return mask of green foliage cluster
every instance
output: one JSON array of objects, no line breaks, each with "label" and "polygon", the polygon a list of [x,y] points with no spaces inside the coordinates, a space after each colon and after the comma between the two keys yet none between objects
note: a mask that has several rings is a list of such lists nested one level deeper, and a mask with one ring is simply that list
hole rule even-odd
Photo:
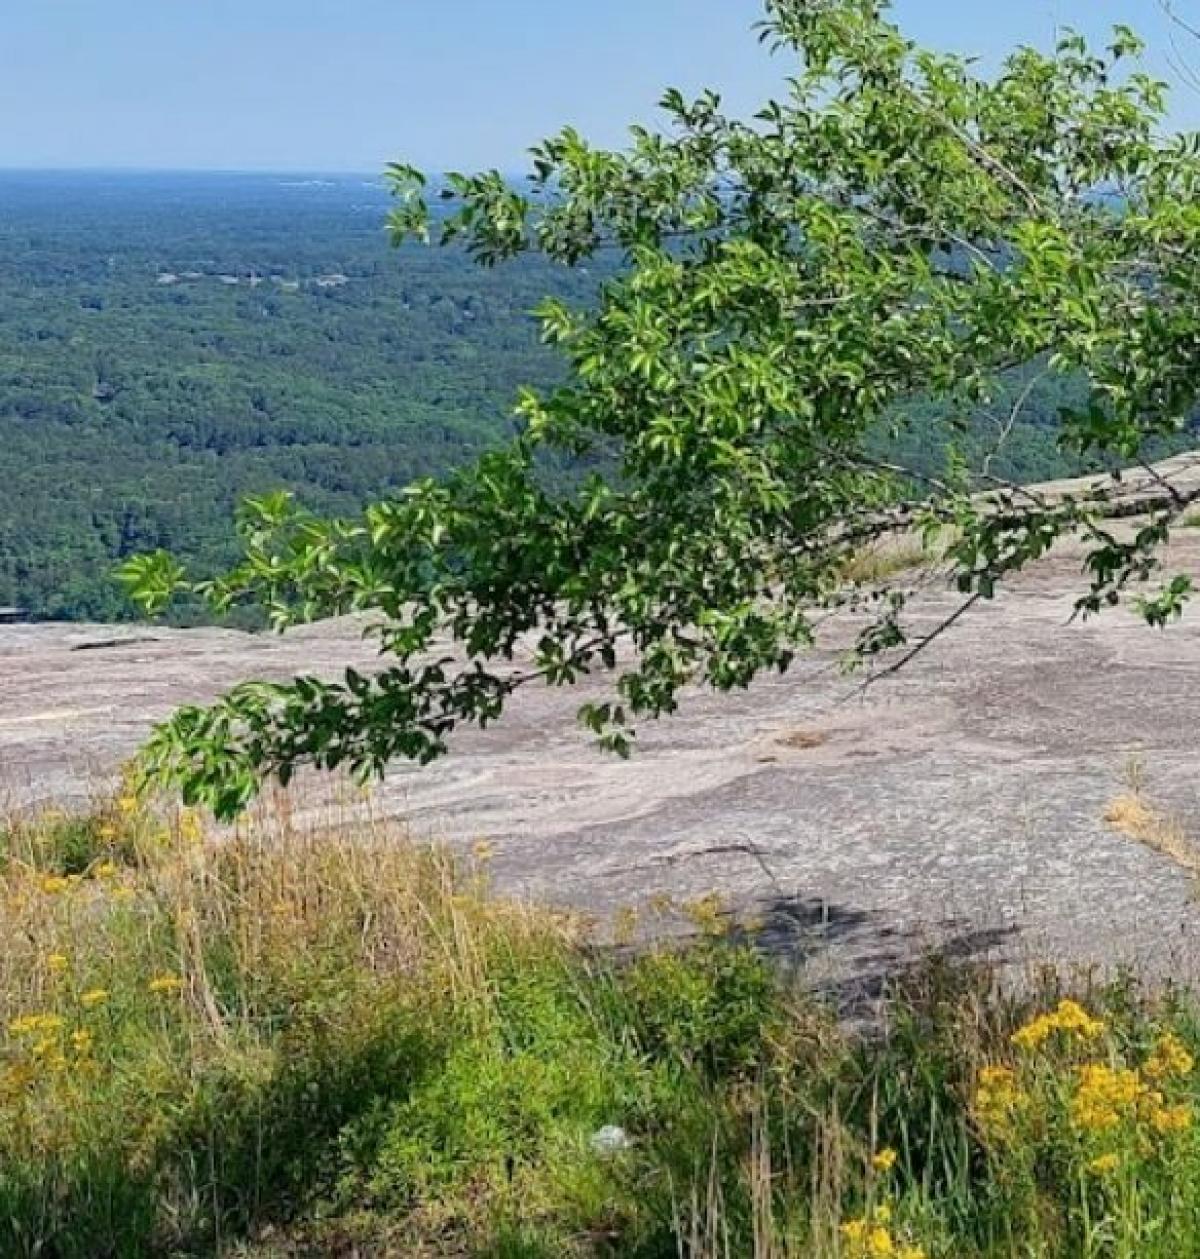
[{"label": "green foliage cluster", "polygon": [[[881,0],[768,0],[762,36],[790,61],[788,91],[747,122],[727,116],[716,93],[665,95],[666,130],[634,128],[627,151],[602,151],[569,128],[536,148],[527,190],[494,173],[449,177],[450,213],[436,213],[424,175],[402,163],[391,167],[393,240],[436,240],[489,265],[534,256],[579,268],[616,253],[623,263],[587,308],[551,296],[538,308],[543,339],[563,352],[569,371],[559,388],[520,392],[518,437],[453,475],[418,482],[353,519],[324,521],[277,498],[251,504],[241,520],[244,558],[224,576],[196,583],[163,553],[131,561],[124,575],[144,606],[158,610],[183,591],[222,612],[254,606],[278,625],[354,611],[370,618],[385,658],[375,676],[240,687],[213,708],[182,711],[149,746],[147,768],[227,816],[244,806],[266,776],[287,780],[299,766],[347,767],[364,779],[399,757],[425,763],[445,753],[458,726],[493,722],[523,684],[567,685],[590,671],[614,675],[609,697],[583,705],[579,718],[605,748],[627,755],[639,722],[673,712],[685,686],[744,687],[764,671],[787,670],[829,608],[846,604],[845,567],[862,545],[895,528],[897,499],[912,498],[905,520],[956,537],[946,556],[965,602],[991,598],[1000,582],[1072,533],[1088,545],[1080,613],[1098,612],[1135,588],[1148,621],[1162,625],[1179,613],[1191,587],[1185,576],[1157,581],[1160,549],[1193,497],[1170,488],[1132,539],[1109,529],[1098,501],[1049,501],[1001,477],[989,458],[906,464],[886,455],[923,426],[922,446],[952,445],[988,414],[1002,437],[1037,393],[1064,401],[1056,440],[1079,457],[1134,463],[1189,432],[1199,387],[1200,140],[1163,135],[1166,89],[1139,69],[1137,37],[1122,27],[1099,53],[1069,33],[1049,52],[1019,48],[990,79],[968,60],[920,49],[889,22]],[[904,590],[878,591],[852,662],[905,644]],[[545,476],[546,459],[596,461],[595,474],[561,486]]]},{"label": "green foliage cluster", "polygon": [[202,571],[218,571],[237,557],[233,511],[242,498],[287,488],[314,511],[342,515],[421,476],[443,474],[511,433],[511,400],[522,383],[554,381],[560,370],[528,314],[548,291],[581,300],[594,286],[589,278],[533,260],[502,275],[481,273],[461,252],[391,251],[382,228],[388,194],[360,179],[299,181],[273,176],[44,174],[0,175],[0,605],[19,605],[35,617],[116,619],[132,612],[111,572],[117,561],[159,547],[177,552]]}]

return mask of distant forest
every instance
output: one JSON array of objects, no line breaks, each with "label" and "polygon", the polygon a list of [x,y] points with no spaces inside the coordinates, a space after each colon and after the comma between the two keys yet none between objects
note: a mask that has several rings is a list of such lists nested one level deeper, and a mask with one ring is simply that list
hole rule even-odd
[{"label": "distant forest", "polygon": [[[234,557],[233,510],[244,496],[284,487],[321,513],[345,514],[419,476],[443,472],[511,432],[511,405],[519,385],[553,384],[560,365],[539,342],[530,312],[546,294],[584,302],[601,277],[531,259],[485,271],[455,249],[389,248],[382,226],[390,202],[382,188],[366,179],[231,175],[2,174],[0,189],[0,605],[15,604],[37,618],[118,620],[131,612],[111,576],[115,563],[134,553],[163,547],[209,571]],[[1037,383],[993,470],[1020,480],[1040,479],[1072,469],[1054,442],[1059,407],[1072,396],[1072,383],[1049,377]],[[934,470],[945,462],[945,428],[916,407],[904,432],[880,442],[920,468]],[[981,459],[1004,421],[1002,403],[991,416],[973,416],[964,443],[969,455]]]},{"label": "distant forest", "polygon": [[0,184],[0,604],[16,604],[38,617],[112,619],[129,611],[110,574],[115,563],[130,554],[163,546],[209,569],[234,556],[231,516],[237,501],[250,494],[287,487],[318,512],[344,513],[419,476],[442,472],[510,432],[511,403],[520,384],[552,382],[557,362],[539,343],[529,312],[548,291],[585,300],[590,278],[534,261],[488,273],[457,252],[390,248],[383,232],[389,197],[365,180],[312,181],[269,176],[4,175]]}]

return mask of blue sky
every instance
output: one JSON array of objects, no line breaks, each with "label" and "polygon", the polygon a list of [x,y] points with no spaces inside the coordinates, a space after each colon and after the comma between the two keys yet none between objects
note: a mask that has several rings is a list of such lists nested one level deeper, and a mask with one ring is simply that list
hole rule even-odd
[{"label": "blue sky", "polygon": [[[332,0],[0,0],[0,166],[342,170],[369,171],[398,156],[430,168],[498,166],[516,170],[528,145],[568,121],[602,143],[618,142],[625,122],[649,119],[662,86],[721,86],[731,107],[747,110],[769,93],[782,68],[757,47],[748,30],[760,11],[756,0]],[[907,30],[929,43],[994,58],[1012,42],[1048,42],[1057,24],[1071,24],[1096,33],[1122,20],[1142,29],[1153,45],[1152,68],[1170,78],[1170,26],[1153,0],[898,0],[895,13]],[[1176,122],[1200,126],[1200,91],[1181,85],[1176,92]],[[1200,21],[1200,0],[1177,0],[1179,11]]]}]

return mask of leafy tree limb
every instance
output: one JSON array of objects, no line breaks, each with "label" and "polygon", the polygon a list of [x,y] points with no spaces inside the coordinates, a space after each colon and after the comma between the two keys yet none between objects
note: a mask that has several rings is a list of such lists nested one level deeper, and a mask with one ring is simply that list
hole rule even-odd
[{"label": "leafy tree limb", "polygon": [[[1092,541],[1080,610],[1093,611],[1154,572],[1175,511],[1161,512],[1129,543],[1104,530],[1096,503],[1038,503],[1007,487],[981,502],[970,472],[924,482],[877,457],[877,436],[915,401],[941,398],[960,414],[998,398],[1015,367],[1085,378],[1087,401],[1061,416],[1064,446],[1126,463],[1186,427],[1200,381],[1200,147],[1194,137],[1161,137],[1166,92],[1137,68],[1138,38],[1122,27],[1099,54],[1070,34],[1049,55],[1023,47],[988,81],[964,59],[919,49],[890,24],[878,0],[769,0],[761,37],[795,64],[788,92],[746,123],[726,116],[716,93],[664,96],[665,130],[634,128],[627,152],[600,151],[569,129],[535,148],[529,187],[521,192],[496,173],[448,177],[446,210],[433,209],[422,174],[394,165],[393,238],[460,242],[485,266],[534,250],[571,267],[616,249],[625,264],[588,311],[548,301],[538,312],[545,341],[560,347],[572,371],[561,389],[519,398],[520,437],[443,481],[423,481],[351,521],[317,521],[279,497],[248,504],[240,523],[246,558],[222,579],[192,587],[165,555],[128,566],[128,584],[152,611],[181,589],[199,590],[220,610],[245,601],[266,607],[275,626],[351,612],[367,616],[384,658],[377,675],[240,687],[212,708],[185,710],[157,731],[145,754],[148,769],[227,816],[245,805],[263,778],[311,765],[373,775],[397,757],[426,762],[445,752],[455,728],[497,720],[515,689],[535,679],[562,686],[599,670],[614,675],[610,699],[584,705],[580,718],[609,750],[628,753],[638,721],[673,711],[684,686],[745,687],[763,670],[785,670],[814,637],[816,611],[845,599],[844,567],[863,542],[897,527],[892,507],[915,496],[913,519],[956,528],[950,562],[965,599],[990,598],[999,582],[1073,531]],[[864,656],[904,644],[903,595],[890,591],[857,648]],[[550,489],[541,471],[546,455],[599,458],[608,469],[568,491]],[[1188,590],[1177,578],[1143,604],[1154,623],[1176,614]]]}]

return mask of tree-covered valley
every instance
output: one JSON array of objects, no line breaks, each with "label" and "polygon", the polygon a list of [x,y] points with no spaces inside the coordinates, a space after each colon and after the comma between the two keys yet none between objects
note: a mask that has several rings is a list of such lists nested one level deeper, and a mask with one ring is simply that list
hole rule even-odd
[{"label": "tree-covered valley", "polygon": [[557,367],[527,314],[547,292],[582,296],[590,279],[535,260],[500,272],[483,272],[460,253],[389,249],[383,227],[388,195],[368,180],[229,175],[7,175],[0,176],[0,602],[18,606],[37,617],[109,619],[129,611],[111,570],[122,557],[161,546],[188,556],[204,569],[231,557],[233,508],[244,496],[286,487],[322,513],[344,513],[419,476],[445,471],[508,431],[512,400],[520,383],[550,381]]},{"label": "tree-covered valley", "polygon": [[[11,173],[0,175],[0,601],[38,618],[118,619],[132,612],[112,570],[129,556],[163,547],[202,571],[220,569],[236,552],[232,515],[244,497],[286,488],[319,514],[346,514],[420,476],[442,474],[511,432],[513,402],[520,385],[546,386],[560,369],[553,351],[540,345],[532,310],[548,295],[586,303],[606,265],[602,260],[578,271],[530,255],[500,269],[480,268],[461,249],[390,248],[383,225],[391,202],[383,185],[368,178],[262,175]],[[1070,383],[1048,376],[1037,380],[991,467],[1018,480],[1040,479],[1076,466],[1057,452],[1055,424]],[[927,425],[928,409],[916,404],[908,430],[885,439],[909,466],[938,467],[945,461],[945,427]],[[963,444],[976,462],[985,458],[1008,425],[1012,408],[1002,401],[975,414]]]}]

